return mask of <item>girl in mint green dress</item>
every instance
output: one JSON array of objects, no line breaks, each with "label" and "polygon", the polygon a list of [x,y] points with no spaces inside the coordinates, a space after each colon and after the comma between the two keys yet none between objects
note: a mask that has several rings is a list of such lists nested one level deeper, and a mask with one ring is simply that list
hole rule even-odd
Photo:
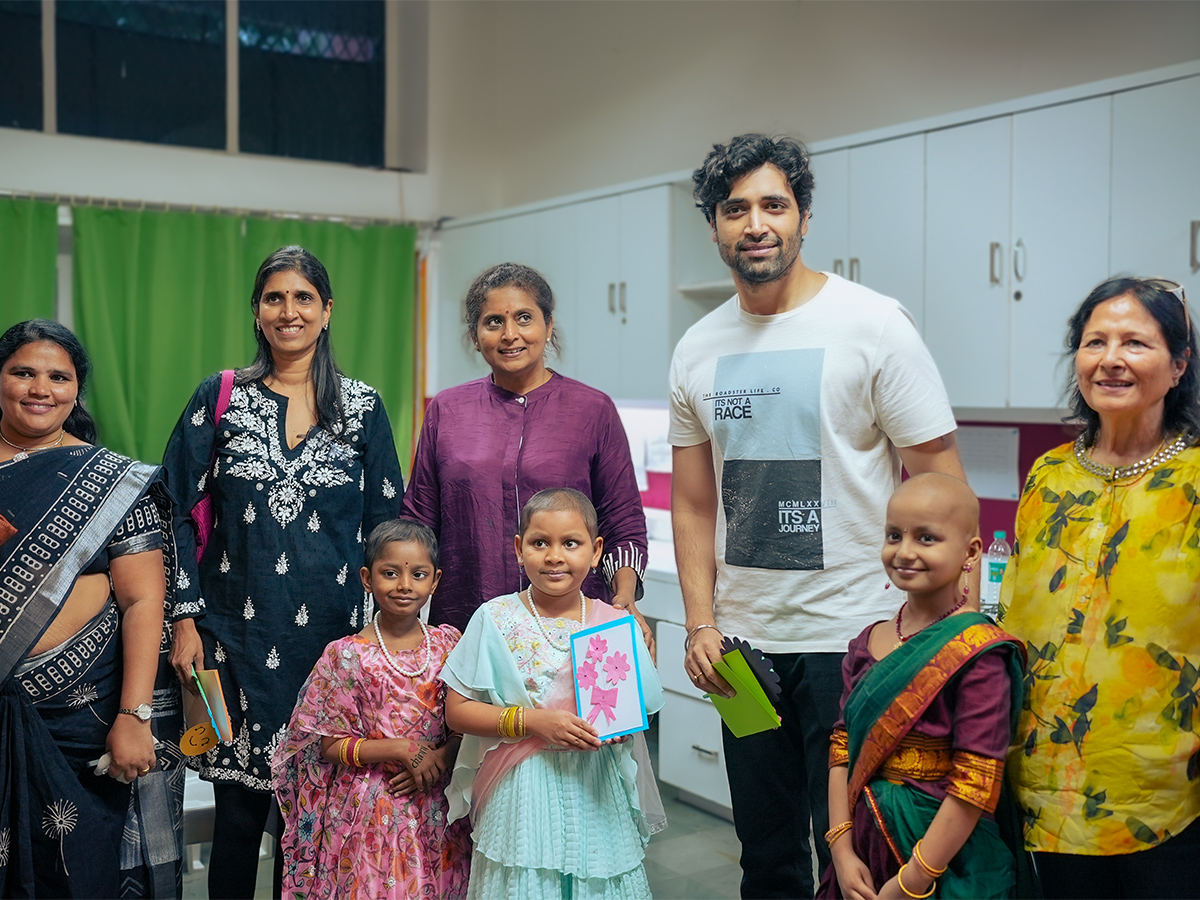
[{"label": "girl in mint green dress", "polygon": [[[545,594],[539,588],[541,577],[527,557],[532,590],[496,597],[474,613],[439,676],[448,686],[447,717],[451,726],[465,733],[447,793],[450,822],[470,814],[474,844],[468,898],[549,898],[647,898],[651,896],[643,865],[644,849],[651,835],[666,825],[642,733],[600,744],[591,725],[576,716],[570,653],[570,634],[628,614],[601,601],[583,597],[579,589],[587,564],[572,589],[561,583]],[[646,711],[648,715],[662,708],[662,689],[639,629],[634,629]],[[521,706],[531,721],[527,736],[499,737],[502,709]],[[552,720],[574,730],[576,740],[547,740],[541,722]],[[594,512],[586,532],[596,544]],[[452,719],[456,701],[468,713]],[[526,732],[524,720],[507,731]],[[535,494],[530,506],[543,494],[562,495],[560,490]]]}]

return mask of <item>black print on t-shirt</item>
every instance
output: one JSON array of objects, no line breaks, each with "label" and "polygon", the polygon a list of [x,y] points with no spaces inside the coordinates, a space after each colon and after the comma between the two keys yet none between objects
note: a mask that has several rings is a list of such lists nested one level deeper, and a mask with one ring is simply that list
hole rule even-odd
[{"label": "black print on t-shirt", "polygon": [[726,520],[726,564],[742,567],[791,570],[819,570],[824,568],[820,460],[750,460],[734,459],[723,462],[722,499]]}]

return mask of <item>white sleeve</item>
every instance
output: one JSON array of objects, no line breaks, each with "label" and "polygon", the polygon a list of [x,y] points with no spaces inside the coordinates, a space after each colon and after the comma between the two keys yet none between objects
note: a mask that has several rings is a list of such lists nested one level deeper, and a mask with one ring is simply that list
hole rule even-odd
[{"label": "white sleeve", "polygon": [[681,357],[685,355],[685,350],[682,346],[677,346],[673,355],[669,378],[669,427],[668,438],[671,446],[682,447],[696,446],[712,439],[694,406],[692,392],[689,391],[689,375],[695,376],[688,371],[688,366]]},{"label": "white sleeve", "polygon": [[872,402],[879,427],[896,447],[910,447],[954,431],[957,427],[939,371],[908,313],[900,306],[889,316],[882,331],[873,363]]}]

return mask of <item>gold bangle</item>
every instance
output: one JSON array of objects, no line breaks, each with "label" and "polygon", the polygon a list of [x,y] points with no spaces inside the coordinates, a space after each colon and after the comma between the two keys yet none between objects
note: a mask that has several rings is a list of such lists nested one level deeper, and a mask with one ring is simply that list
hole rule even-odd
[{"label": "gold bangle", "polygon": [[365,739],[360,738],[356,740],[352,754],[353,762],[356,767],[361,767],[362,765],[359,756],[361,747]]},{"label": "gold bangle", "polygon": [[830,847],[840,837],[853,828],[853,822],[848,820],[833,827],[825,833],[825,841]]},{"label": "gold bangle", "polygon": [[505,707],[500,712],[496,728],[498,736],[506,737],[505,724],[505,720],[509,710],[509,707]]},{"label": "gold bangle", "polygon": [[349,738],[343,738],[340,743],[338,756],[340,764],[344,766],[347,765],[346,751],[349,740]]},{"label": "gold bangle", "polygon": [[909,863],[905,863],[900,869],[896,877],[898,885],[905,895],[916,900],[921,900],[932,896],[937,886],[936,879],[933,880],[927,892],[922,894],[910,891],[903,883],[902,874]]},{"label": "gold bangle", "polygon": [[943,867],[940,869],[936,869],[928,864],[924,859],[920,851],[922,840],[918,840],[914,846],[913,851],[913,856],[919,865],[932,879],[936,879],[945,874],[947,867]]}]

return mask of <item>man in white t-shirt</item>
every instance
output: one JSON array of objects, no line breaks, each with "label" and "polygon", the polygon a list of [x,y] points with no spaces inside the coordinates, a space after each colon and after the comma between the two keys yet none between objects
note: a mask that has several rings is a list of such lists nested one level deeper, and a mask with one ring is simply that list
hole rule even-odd
[{"label": "man in white t-shirt", "polygon": [[880,562],[886,502],[900,479],[901,462],[910,474],[936,470],[964,478],[954,439],[955,423],[939,374],[908,313],[895,301],[834,275],[806,269],[801,258],[814,182],[806,149],[795,140],[750,134],[716,146],[693,176],[696,201],[709,222],[722,259],[731,269],[738,294],[692,327],[676,347],[671,372],[672,513],[676,556],[688,630],[685,669],[700,690],[729,693],[729,687],[712,668],[725,634],[742,638],[771,657],[781,681],[780,729],[738,739],[722,729],[736,827],[742,846],[743,898],[814,896],[809,844],[810,818],[822,873],[831,858],[822,834],[828,828],[827,765],[830,732],[840,713],[841,663],[848,641],[873,621],[889,618],[898,604]]}]

